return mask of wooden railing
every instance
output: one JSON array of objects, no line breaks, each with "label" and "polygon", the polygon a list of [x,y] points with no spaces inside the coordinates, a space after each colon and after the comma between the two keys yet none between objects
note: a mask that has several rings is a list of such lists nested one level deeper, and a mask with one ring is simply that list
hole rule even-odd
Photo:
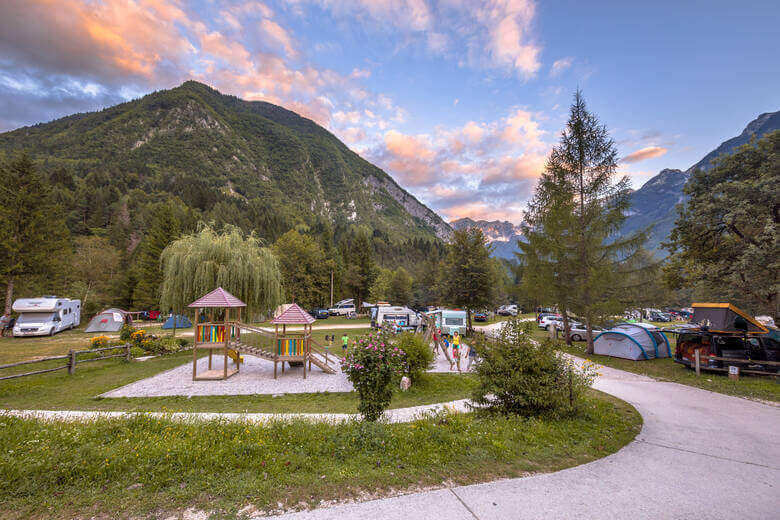
[{"label": "wooden railing", "polygon": [[[701,354],[699,348],[694,351],[694,358],[693,363],[696,374],[700,375],[702,369],[713,371],[730,372],[730,366],[739,366],[739,373],[758,375],[776,376],[780,377],[780,373],[776,371],[772,372],[764,370],[744,369],[741,366],[760,365],[780,368],[780,362],[759,360],[743,359],[705,355]],[[727,367],[713,367],[709,366],[709,360],[721,361]]]},{"label": "wooden railing", "polygon": [[[68,360],[65,365],[29,372],[0,377],[0,380],[5,380],[45,373],[67,369],[69,375],[74,375],[77,363],[83,363],[121,357],[127,361],[131,361],[130,344],[126,344],[119,346],[114,346],[88,350],[70,350],[67,355],[54,356],[44,358],[13,363],[0,366],[0,370],[20,366],[47,362],[64,359]],[[122,352],[117,354],[101,356],[94,358],[78,359],[79,355],[84,354],[108,351],[112,350],[122,350]]]}]

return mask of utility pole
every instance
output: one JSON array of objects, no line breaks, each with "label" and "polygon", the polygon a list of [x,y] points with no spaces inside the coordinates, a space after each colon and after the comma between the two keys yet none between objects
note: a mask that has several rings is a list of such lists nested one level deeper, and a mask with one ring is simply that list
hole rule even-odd
[{"label": "utility pole", "polygon": [[334,272],[335,271],[331,270],[331,274],[330,293],[330,307],[332,308],[334,303],[333,300],[333,290],[334,276]]}]

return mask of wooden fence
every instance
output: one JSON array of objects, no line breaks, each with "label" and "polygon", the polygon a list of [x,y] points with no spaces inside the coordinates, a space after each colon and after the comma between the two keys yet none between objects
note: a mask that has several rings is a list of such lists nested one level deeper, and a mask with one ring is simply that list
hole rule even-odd
[{"label": "wooden fence", "polygon": [[[131,344],[125,344],[125,345],[106,347],[88,350],[71,350],[65,355],[48,357],[40,359],[18,362],[4,365],[0,365],[0,370],[20,366],[66,359],[66,364],[60,366],[18,374],[0,377],[0,381],[67,369],[69,375],[74,375],[77,363],[83,363],[121,357],[127,361],[131,361]],[[82,359],[78,359],[78,355],[103,352],[113,350],[122,350],[117,354],[111,354],[98,357]]]},{"label": "wooden fence", "polygon": [[[771,372],[764,370],[758,370],[749,368],[750,365],[762,365],[768,367],[780,367],[780,362],[742,359],[701,355],[700,351],[696,348],[694,358],[694,369],[697,375],[701,375],[701,370],[728,372],[730,377],[734,378],[738,378],[739,374],[748,374],[768,376],[780,376],[779,372]],[[709,360],[722,361],[725,367],[710,367],[708,362]],[[734,374],[729,367],[739,367],[739,370]],[[742,368],[743,365],[748,365],[747,369]]]}]

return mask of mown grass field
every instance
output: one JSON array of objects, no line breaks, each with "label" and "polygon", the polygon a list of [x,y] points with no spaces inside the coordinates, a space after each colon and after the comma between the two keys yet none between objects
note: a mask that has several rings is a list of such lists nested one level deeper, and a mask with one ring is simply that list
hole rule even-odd
[{"label": "mown grass field", "polygon": [[407,424],[379,425],[352,423],[340,425],[318,424],[297,421],[256,425],[220,422],[178,422],[141,416],[127,419],[99,420],[86,423],[48,423],[0,416],[0,509],[4,518],[115,518],[162,517],[190,508],[211,512],[218,518],[235,518],[241,510],[248,512],[316,506],[320,501],[370,497],[428,486],[464,484],[562,469],[611,454],[632,440],[641,428],[641,417],[630,405],[592,390],[577,417],[483,417],[472,414],[442,415]]}]

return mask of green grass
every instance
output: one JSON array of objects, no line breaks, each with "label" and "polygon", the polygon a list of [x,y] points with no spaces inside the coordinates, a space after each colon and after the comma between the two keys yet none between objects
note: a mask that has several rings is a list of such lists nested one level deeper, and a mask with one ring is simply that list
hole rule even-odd
[{"label": "green grass", "polygon": [[179,422],[142,416],[126,419],[103,419],[86,423],[53,423],[0,416],[0,501],[4,518],[85,518],[95,516],[116,518],[161,517],[190,508],[211,512],[217,518],[234,518],[241,509],[250,505],[260,511],[307,506],[315,506],[324,500],[360,498],[447,484],[465,484],[563,469],[608,455],[632,440],[641,428],[641,416],[628,404],[591,390],[579,415],[569,418],[484,417],[472,414],[441,415],[407,424],[383,425],[353,423],[334,425],[297,421],[255,425],[221,422]]},{"label": "green grass", "polygon": [[[95,398],[101,393],[180,365],[191,360],[191,351],[141,362],[125,362],[117,359],[77,365],[76,373],[70,376],[64,371],[38,375],[0,382],[0,408],[12,409],[166,411],[211,412],[258,412],[281,413],[308,412],[357,413],[357,397],[351,392],[297,394],[274,397],[267,395],[168,397],[138,398]],[[474,385],[472,375],[426,374],[425,378],[406,392],[397,392],[391,403],[391,408],[398,408],[443,402],[468,397]]]},{"label": "green grass", "polygon": [[[674,362],[671,358],[665,358],[637,361],[592,354],[586,356],[585,351],[586,346],[585,342],[576,342],[571,347],[562,342],[559,349],[574,355],[587,358],[602,365],[634,373],[645,375],[659,380],[679,383],[729,395],[776,402],[780,402],[780,386],[774,377],[762,377],[742,375],[738,380],[730,380],[726,374],[714,372],[702,372],[702,376],[696,376],[694,371]],[[669,335],[671,348],[673,354],[676,342],[673,335]],[[548,337],[543,331],[539,331],[537,338]]]}]

